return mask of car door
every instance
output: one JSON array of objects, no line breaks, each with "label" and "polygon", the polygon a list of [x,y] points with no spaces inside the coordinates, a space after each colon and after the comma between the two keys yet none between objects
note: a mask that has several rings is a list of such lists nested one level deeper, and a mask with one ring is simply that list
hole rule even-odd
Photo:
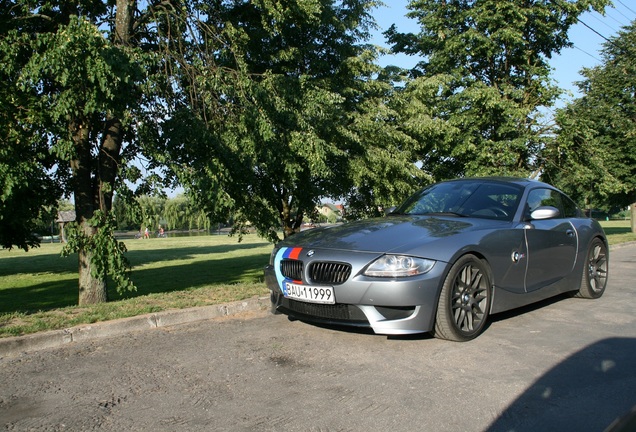
[{"label": "car door", "polygon": [[533,190],[528,194],[527,205],[527,216],[539,207],[549,206],[559,210],[559,215],[550,219],[534,220],[529,217],[525,230],[527,250],[526,292],[533,291],[556,282],[570,274],[575,263],[577,251],[577,233],[564,210],[562,195],[557,191],[545,188],[538,188]]}]

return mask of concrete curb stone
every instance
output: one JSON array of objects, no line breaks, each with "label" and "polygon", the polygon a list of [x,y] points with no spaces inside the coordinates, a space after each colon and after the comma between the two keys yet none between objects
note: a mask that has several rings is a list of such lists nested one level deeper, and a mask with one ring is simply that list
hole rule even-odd
[{"label": "concrete curb stone", "polygon": [[609,248],[610,251],[617,249],[618,249],[629,246],[636,245],[636,241],[629,241],[631,242],[626,242],[613,245],[610,245]]},{"label": "concrete curb stone", "polygon": [[0,339],[0,359],[17,356],[21,354],[45,349],[58,347],[69,343],[108,337],[112,337],[155,328],[166,327],[198,321],[230,316],[244,312],[268,309],[270,302],[268,297],[255,297],[249,299],[225,304],[165,311],[133,317],[82,325],[65,329],[49,331],[27,335]]}]

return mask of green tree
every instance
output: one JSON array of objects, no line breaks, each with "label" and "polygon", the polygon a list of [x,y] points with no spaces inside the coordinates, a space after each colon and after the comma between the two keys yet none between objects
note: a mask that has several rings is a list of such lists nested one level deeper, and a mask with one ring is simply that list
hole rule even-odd
[{"label": "green tree", "polygon": [[[374,63],[377,54],[374,48],[364,44],[373,23],[369,12],[378,2],[361,0],[341,2],[326,0],[309,1],[235,2],[223,9],[222,19],[231,30],[236,52],[242,53],[241,57],[217,58],[228,68],[247,71],[249,80],[238,79],[234,90],[226,92],[224,100],[236,102],[230,107],[213,104],[191,104],[189,111],[184,110],[167,122],[164,137],[180,146],[165,145],[178,166],[185,167],[181,174],[186,190],[211,212],[216,209],[218,220],[226,220],[231,211],[237,231],[248,225],[255,227],[260,234],[274,241],[278,239],[278,229],[282,228],[284,237],[298,232],[306,215],[312,215],[321,198],[347,198],[358,208],[374,209],[378,203],[391,204],[405,195],[406,185],[415,172],[407,150],[408,136],[396,130],[394,114],[389,106],[392,88],[389,84],[375,79],[381,71]],[[201,82],[193,83],[189,88],[198,95],[197,100],[211,100],[210,94],[219,90],[212,84],[218,82],[217,76],[208,76]],[[393,183],[380,179],[383,173],[393,173]],[[190,125],[186,133],[178,126],[184,118]],[[381,133],[376,139],[371,133]]]},{"label": "green tree", "polygon": [[[189,7],[193,2],[175,7],[172,2],[143,2],[141,9],[136,0],[97,1],[92,0],[18,0],[10,3],[2,2],[0,38],[0,58],[3,62],[2,77],[7,86],[0,92],[1,120],[7,149],[1,155],[0,173],[3,177],[2,229],[4,245],[32,246],[36,244],[29,232],[27,213],[54,202],[62,195],[73,195],[77,219],[76,228],[70,230],[66,253],[77,251],[79,258],[79,304],[95,303],[107,300],[107,275],[111,276],[119,289],[133,288],[128,278],[124,245],[113,238],[115,223],[111,210],[113,194],[117,191],[128,209],[134,213],[134,196],[150,193],[162,181],[160,168],[165,162],[155,151],[152,131],[166,114],[166,108],[184,95],[175,95],[172,77],[175,64],[186,63],[190,36],[188,24],[196,20]],[[5,209],[19,202],[22,195],[22,215],[13,219],[5,218]],[[11,230],[15,238],[3,234]],[[134,185],[135,193],[128,190],[130,184]]]},{"label": "green tree", "polygon": [[547,176],[590,207],[609,209],[613,207],[625,207],[636,202],[636,72],[636,24],[632,23],[603,45],[601,65],[581,71],[585,79],[578,84],[583,96],[558,112],[557,120],[559,130],[558,145],[545,152],[545,171]]},{"label": "green tree", "polygon": [[116,226],[118,230],[132,230],[130,229],[138,230],[139,226],[134,217],[133,218],[129,211],[128,206],[124,200],[117,193],[113,199],[113,203],[112,212],[114,217],[116,221]]},{"label": "green tree", "polygon": [[[48,153],[47,131],[38,121],[41,113],[28,108],[37,103],[38,95],[36,91],[16,91],[21,67],[28,59],[28,52],[4,39],[13,30],[15,21],[20,18],[20,10],[3,0],[0,4],[0,47],[0,78],[3,84],[0,89],[0,242],[3,248],[11,248],[16,246],[25,250],[38,245],[38,238],[34,235],[38,219],[46,216],[46,209],[54,207],[63,191],[56,180],[56,174],[50,175],[54,170],[56,159]],[[25,25],[25,32],[29,32],[32,25],[28,21]]]},{"label": "green tree", "polygon": [[349,159],[348,169],[352,185],[345,195],[346,219],[357,219],[370,216],[378,216],[391,207],[396,206],[421,187],[432,182],[432,177],[418,167],[419,153],[419,143],[411,136],[407,123],[409,117],[405,115],[404,106],[407,102],[398,76],[397,82],[390,69],[381,69],[363,60],[356,62],[358,68],[357,75],[363,79],[358,80],[358,87],[354,93],[359,95],[347,108],[349,123],[347,129],[363,151]]},{"label": "green tree", "polygon": [[[121,120],[130,108],[130,95],[135,93],[135,83],[142,79],[143,73],[134,52],[120,48],[121,42],[119,36],[110,41],[98,30],[98,21],[106,12],[106,6],[88,2],[20,2],[14,4],[0,40],[0,53],[7,68],[5,72],[11,85],[3,102],[4,112],[21,111],[27,116],[23,121],[10,127],[10,146],[17,148],[23,142],[25,129],[36,128],[43,132],[44,139],[40,147],[32,149],[31,158],[44,159],[54,155],[53,162],[57,165],[58,190],[73,191],[78,225],[66,250],[79,252],[79,281],[80,303],[91,303],[106,300],[105,275],[111,271],[120,287],[130,285],[122,275],[125,262],[122,256],[123,248],[108,234],[110,205],[117,172],[123,133]],[[51,198],[58,199],[60,191]]]},{"label": "green tree", "polygon": [[143,232],[145,228],[148,228],[151,233],[157,230],[164,220],[164,213],[167,200],[163,198],[154,196],[142,196],[137,199],[141,212],[141,226],[138,228]]},{"label": "green tree", "polygon": [[499,0],[458,0],[454,1],[414,0],[409,3],[408,16],[418,20],[422,30],[417,34],[402,34],[394,26],[386,32],[395,52],[421,56],[422,60],[410,73],[414,80],[405,87],[406,98],[409,102],[404,109],[408,131],[421,144],[420,155],[422,168],[436,179],[469,175],[537,175],[536,157],[553,136],[541,114],[541,108],[551,106],[560,92],[550,78],[549,58],[569,44],[567,32],[580,14],[591,8],[600,10],[610,2],[603,0],[556,1],[548,0],[503,1]]},{"label": "green tree", "polygon": [[[264,236],[275,240],[277,228],[284,224],[286,235],[299,228],[303,213],[311,211],[322,179],[333,176],[326,163],[340,153],[337,145],[320,136],[328,119],[332,118],[340,98],[326,86],[328,79],[341,64],[345,55],[337,50],[342,37],[349,39],[347,23],[338,20],[333,6],[323,1],[295,2],[260,2],[240,1],[224,4],[220,11],[220,20],[226,23],[239,56],[217,56],[203,49],[198,63],[191,64],[201,81],[182,81],[187,93],[196,95],[187,107],[174,114],[164,127],[165,150],[172,160],[188,194],[217,221],[226,220],[231,212],[235,215],[236,230],[253,222]],[[218,76],[203,73],[210,65],[219,63],[229,69],[246,71],[247,77],[238,75],[234,89],[225,89],[225,104],[210,102],[218,91]],[[190,125],[186,130],[180,126],[184,123]]]},{"label": "green tree", "polygon": [[166,203],[164,211],[164,218],[166,221],[166,229],[183,229],[187,227],[187,216],[189,212],[190,203],[188,199],[183,196],[178,196],[168,200]]},{"label": "green tree", "polygon": [[[35,234],[38,229],[39,221],[47,219],[51,221],[53,217],[47,209],[55,208],[56,201],[61,194],[61,188],[47,173],[53,169],[54,164],[42,148],[43,144],[37,130],[22,130],[26,136],[19,138],[13,136],[13,122],[22,123],[24,119],[19,119],[19,113],[14,112],[7,116],[7,111],[3,109],[0,115],[0,182],[0,241],[2,247],[10,249],[14,246],[27,250],[40,244]],[[3,85],[0,93],[6,90]],[[0,71],[0,79],[4,75]]]}]

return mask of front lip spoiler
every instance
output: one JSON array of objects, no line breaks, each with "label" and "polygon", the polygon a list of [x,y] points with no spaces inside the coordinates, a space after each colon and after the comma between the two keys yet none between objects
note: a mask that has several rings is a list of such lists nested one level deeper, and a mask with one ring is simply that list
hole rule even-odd
[{"label": "front lip spoiler", "polygon": [[421,306],[416,306],[414,312],[409,316],[410,317],[392,320],[387,320],[384,316],[380,314],[374,306],[364,306],[362,305],[357,307],[364,313],[368,320],[370,326],[376,334],[393,335],[405,335],[422,333],[426,331],[415,329],[410,329],[400,328],[413,319],[418,316]]},{"label": "front lip spoiler", "polygon": [[[287,305],[289,300],[281,295],[277,296],[272,296],[272,312],[285,314],[292,319],[310,323],[348,327],[365,328],[371,328],[376,334],[389,335],[406,335],[422,333],[429,331],[412,327],[417,327],[413,321],[417,319],[418,315],[421,310],[421,306],[416,306],[414,311],[409,317],[390,320],[384,317],[374,306],[364,305],[348,305],[340,304],[340,308],[345,308],[355,316],[350,319],[346,319],[330,318],[307,314],[295,310]],[[362,320],[362,315],[366,318]]]},{"label": "front lip spoiler", "polygon": [[315,324],[319,324],[360,328],[371,328],[370,322],[363,320],[341,320],[331,319],[307,315],[296,312],[282,306],[278,306],[275,312],[287,315],[290,319],[294,319],[305,322]]}]

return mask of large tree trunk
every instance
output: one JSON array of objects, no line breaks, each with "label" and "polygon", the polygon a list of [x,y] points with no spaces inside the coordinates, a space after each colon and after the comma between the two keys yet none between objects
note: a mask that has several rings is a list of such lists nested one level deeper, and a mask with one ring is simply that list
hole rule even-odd
[{"label": "large tree trunk", "polygon": [[99,167],[99,186],[98,190],[99,196],[99,207],[104,213],[108,213],[112,210],[113,190],[118,173],[122,143],[122,123],[117,117],[109,117],[107,120],[103,140],[98,159]]},{"label": "large tree trunk", "polygon": [[301,231],[302,222],[304,213],[301,211],[297,211],[295,215],[292,214],[292,208],[290,204],[285,200],[287,199],[282,199],[281,202],[281,212],[280,212],[284,238],[286,238]]},{"label": "large tree trunk", "polygon": [[136,3],[136,0],[117,0],[116,3],[115,36],[115,44],[128,45],[130,42],[130,38],[132,34],[133,24],[133,16]]},{"label": "large tree trunk", "polygon": [[[91,167],[92,163],[90,136],[90,123],[85,119],[77,118],[69,125],[73,138],[76,156],[71,162],[71,167],[73,174],[73,182],[76,217],[81,233],[89,239],[96,233],[96,228],[89,224],[89,220],[93,217],[95,208],[95,191]],[[93,275],[92,252],[81,246],[78,255],[79,291],[79,305],[91,304],[108,301],[106,281],[97,279]]]},{"label": "large tree trunk", "polygon": [[[119,163],[121,146],[121,122],[116,118],[109,118],[106,124],[97,162],[97,176],[93,175],[91,168],[92,164],[89,125],[86,121],[78,120],[71,124],[77,158],[71,161],[74,183],[74,195],[77,221],[80,226],[80,230],[85,237],[91,239],[97,232],[97,228],[89,224],[89,220],[93,217],[96,210],[100,210],[108,215],[112,207],[113,189],[117,175]],[[81,247],[78,254],[79,264],[79,305],[93,304],[108,301],[107,284],[105,278],[95,277],[93,270],[93,256],[94,252],[87,248]]]},{"label": "large tree trunk", "polygon": [[[83,247],[78,253],[79,261],[79,305],[84,305],[100,303],[108,301],[108,294],[106,280],[95,278],[91,272],[92,266],[91,261],[93,253]],[[81,227],[85,235],[90,236],[95,234],[95,229],[85,224]]]},{"label": "large tree trunk", "polygon": [[[101,143],[96,161],[93,161],[91,153],[90,130],[93,125],[86,119],[78,119],[70,125],[75,145],[76,157],[71,163],[73,173],[76,214],[81,231],[86,238],[92,238],[97,232],[97,228],[88,223],[98,209],[107,215],[111,211],[113,194],[118,173],[122,143],[122,123],[116,116],[108,115],[103,132]],[[96,277],[93,270],[94,250],[81,246],[78,254],[79,264],[79,305],[95,304],[108,301],[108,291],[105,277]],[[131,34],[134,0],[117,0],[115,44],[127,46]],[[105,257],[95,257],[103,260]]]}]

